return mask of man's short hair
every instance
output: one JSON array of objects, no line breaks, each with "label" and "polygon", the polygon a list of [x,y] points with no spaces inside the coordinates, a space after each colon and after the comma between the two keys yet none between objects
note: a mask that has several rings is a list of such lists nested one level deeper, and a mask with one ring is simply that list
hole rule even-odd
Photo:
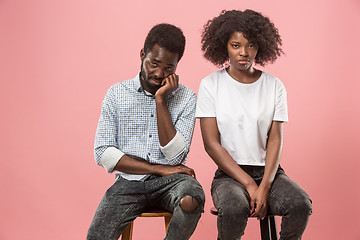
[{"label": "man's short hair", "polygon": [[185,47],[185,37],[183,34],[182,30],[175,26],[170,24],[166,24],[162,23],[164,24],[159,24],[154,26],[150,31],[147,36],[145,40],[144,47],[144,51],[145,55],[150,51],[151,51],[154,45],[157,44],[161,47],[167,50],[178,54],[178,62],[183,55]]}]

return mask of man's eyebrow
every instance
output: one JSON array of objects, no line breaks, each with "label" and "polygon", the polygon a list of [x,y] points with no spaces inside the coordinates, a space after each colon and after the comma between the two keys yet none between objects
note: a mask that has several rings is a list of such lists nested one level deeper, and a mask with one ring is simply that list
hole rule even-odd
[{"label": "man's eyebrow", "polygon": [[[152,61],[154,61],[158,63],[159,63],[163,62],[158,59],[154,58],[153,58]],[[174,67],[176,65],[169,63],[165,65],[170,66]]]}]

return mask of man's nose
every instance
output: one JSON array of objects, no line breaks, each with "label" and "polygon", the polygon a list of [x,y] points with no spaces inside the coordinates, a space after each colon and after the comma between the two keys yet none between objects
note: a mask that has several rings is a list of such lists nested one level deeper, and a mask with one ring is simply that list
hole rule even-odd
[{"label": "man's nose", "polygon": [[159,79],[163,79],[164,78],[164,74],[165,74],[163,70],[159,68],[157,68],[154,73],[154,76]]}]

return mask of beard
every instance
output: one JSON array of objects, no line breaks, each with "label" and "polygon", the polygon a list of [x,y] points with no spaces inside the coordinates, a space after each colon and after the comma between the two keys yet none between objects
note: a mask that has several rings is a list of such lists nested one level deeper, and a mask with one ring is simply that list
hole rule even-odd
[{"label": "beard", "polygon": [[142,60],[141,66],[140,77],[140,81],[143,89],[153,94],[155,94],[157,90],[161,87],[163,86],[159,85],[154,85],[150,84],[149,80],[152,79],[156,80],[161,82],[163,80],[156,78],[157,77],[147,75],[144,69],[143,65],[143,61]]}]

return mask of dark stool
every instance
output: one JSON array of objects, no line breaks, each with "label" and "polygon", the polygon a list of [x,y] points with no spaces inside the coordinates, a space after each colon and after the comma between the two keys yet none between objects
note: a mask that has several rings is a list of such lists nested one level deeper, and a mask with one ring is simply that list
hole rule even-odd
[{"label": "dark stool", "polygon": [[[271,215],[267,215],[263,220],[260,220],[261,238],[261,240],[278,240],[276,223],[275,216]],[[211,214],[216,215],[218,215],[218,212],[216,208],[214,207],[213,206],[210,210]]]}]

